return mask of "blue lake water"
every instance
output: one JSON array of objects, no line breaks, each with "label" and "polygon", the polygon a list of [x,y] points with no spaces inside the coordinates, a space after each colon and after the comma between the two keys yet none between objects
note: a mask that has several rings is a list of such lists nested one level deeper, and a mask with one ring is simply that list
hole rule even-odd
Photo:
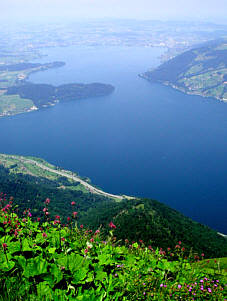
[{"label": "blue lake water", "polygon": [[115,92],[109,96],[59,104],[53,107],[35,112],[0,119],[0,152],[42,157],[52,163],[77,172],[83,176],[87,176],[97,185],[109,192],[147,197],[159,200],[200,222],[208,225],[222,232],[227,232],[227,105],[215,100],[194,96],[190,96],[158,84],[152,84],[138,77],[138,74],[158,65],[160,55],[164,50],[160,48],[100,47],[72,47],[63,48],[50,48],[43,51],[47,56],[38,61],[43,62],[61,60],[67,62],[64,67],[34,74],[30,78],[32,82],[58,84],[74,82],[100,82],[113,84],[116,88]]}]

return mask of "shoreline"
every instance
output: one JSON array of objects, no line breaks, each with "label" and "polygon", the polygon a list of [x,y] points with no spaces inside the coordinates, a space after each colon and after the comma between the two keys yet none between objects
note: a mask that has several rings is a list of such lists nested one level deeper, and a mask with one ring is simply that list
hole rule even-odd
[{"label": "shoreline", "polygon": [[205,95],[199,92],[192,92],[188,90],[185,90],[185,89],[175,85],[169,82],[161,81],[153,81],[146,76],[142,73],[143,74],[138,74],[138,76],[146,80],[151,83],[158,83],[165,86],[170,87],[175,90],[179,91],[187,95],[199,96],[205,98],[210,98],[216,100],[217,100],[223,103],[227,103],[227,99],[223,98],[225,99],[217,98],[219,97],[209,96]]}]

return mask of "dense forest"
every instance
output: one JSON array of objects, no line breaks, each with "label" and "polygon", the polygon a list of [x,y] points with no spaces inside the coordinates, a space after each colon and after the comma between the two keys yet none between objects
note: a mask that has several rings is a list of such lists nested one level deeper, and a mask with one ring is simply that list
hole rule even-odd
[{"label": "dense forest", "polygon": [[59,101],[61,102],[82,99],[92,97],[98,97],[108,95],[114,91],[114,86],[110,85],[98,83],[84,84],[77,84],[75,83],[71,84],[67,84],[61,85],[57,87],[47,84],[35,84],[28,82],[15,86],[9,87],[5,95],[18,95],[22,98],[28,99],[32,100],[36,107],[40,108],[43,106],[49,105]]}]

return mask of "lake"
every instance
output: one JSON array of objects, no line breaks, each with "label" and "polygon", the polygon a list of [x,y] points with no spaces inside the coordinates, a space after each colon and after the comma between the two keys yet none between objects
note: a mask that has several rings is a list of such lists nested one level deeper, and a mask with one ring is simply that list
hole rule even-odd
[{"label": "lake", "polygon": [[196,220],[227,234],[227,105],[218,101],[197,96],[186,95],[169,87],[150,83],[138,77],[138,74],[158,65],[160,56],[165,50],[161,48],[121,47],[85,47],[72,46],[65,48],[50,48],[42,50],[45,55],[39,62],[47,62],[58,60],[66,62],[65,67],[32,74],[30,80],[37,83],[49,83],[57,85],[65,83],[80,82],[84,83],[97,82],[113,84],[117,90],[109,96],[59,104],[53,107],[30,113],[0,119],[0,153],[28,155],[41,157],[54,164],[77,172],[82,176],[88,176],[94,184],[108,192],[140,196],[160,200]]}]

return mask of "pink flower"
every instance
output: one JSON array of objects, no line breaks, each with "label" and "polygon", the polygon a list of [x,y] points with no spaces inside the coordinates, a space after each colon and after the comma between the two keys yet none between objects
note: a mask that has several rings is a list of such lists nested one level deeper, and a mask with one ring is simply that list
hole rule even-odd
[{"label": "pink flower", "polygon": [[49,209],[45,207],[43,210],[43,212],[45,212]]},{"label": "pink flower", "polygon": [[47,234],[45,232],[41,235],[45,238],[47,237]]},{"label": "pink flower", "polygon": [[8,247],[6,243],[3,243],[2,245],[4,250],[6,250],[7,246]]},{"label": "pink flower", "polygon": [[182,287],[179,283],[178,288],[178,289],[182,289],[180,288]]},{"label": "pink flower", "polygon": [[67,221],[69,222],[70,221],[70,217],[67,217]]},{"label": "pink flower", "polygon": [[73,206],[76,204],[75,201],[72,201],[71,204]]},{"label": "pink flower", "polygon": [[114,222],[110,222],[109,225],[110,228],[115,229],[117,227],[112,223]]},{"label": "pink flower", "polygon": [[65,238],[63,237],[62,236],[61,241],[65,241]]},{"label": "pink flower", "polygon": [[73,217],[75,218],[77,216],[78,212],[73,212]]},{"label": "pink flower", "polygon": [[84,226],[83,225],[82,223],[80,226],[80,227],[82,230]]},{"label": "pink flower", "polygon": [[86,255],[88,253],[88,249],[85,249],[84,252]]},{"label": "pink flower", "polygon": [[96,230],[95,232],[95,236],[96,235],[100,233],[100,230]]},{"label": "pink flower", "polygon": [[50,199],[48,197],[45,201],[45,204],[49,204],[50,203]]},{"label": "pink flower", "polygon": [[94,242],[94,239],[92,238],[91,237],[90,242]]},{"label": "pink flower", "polygon": [[38,217],[37,220],[39,223],[41,219]]}]

